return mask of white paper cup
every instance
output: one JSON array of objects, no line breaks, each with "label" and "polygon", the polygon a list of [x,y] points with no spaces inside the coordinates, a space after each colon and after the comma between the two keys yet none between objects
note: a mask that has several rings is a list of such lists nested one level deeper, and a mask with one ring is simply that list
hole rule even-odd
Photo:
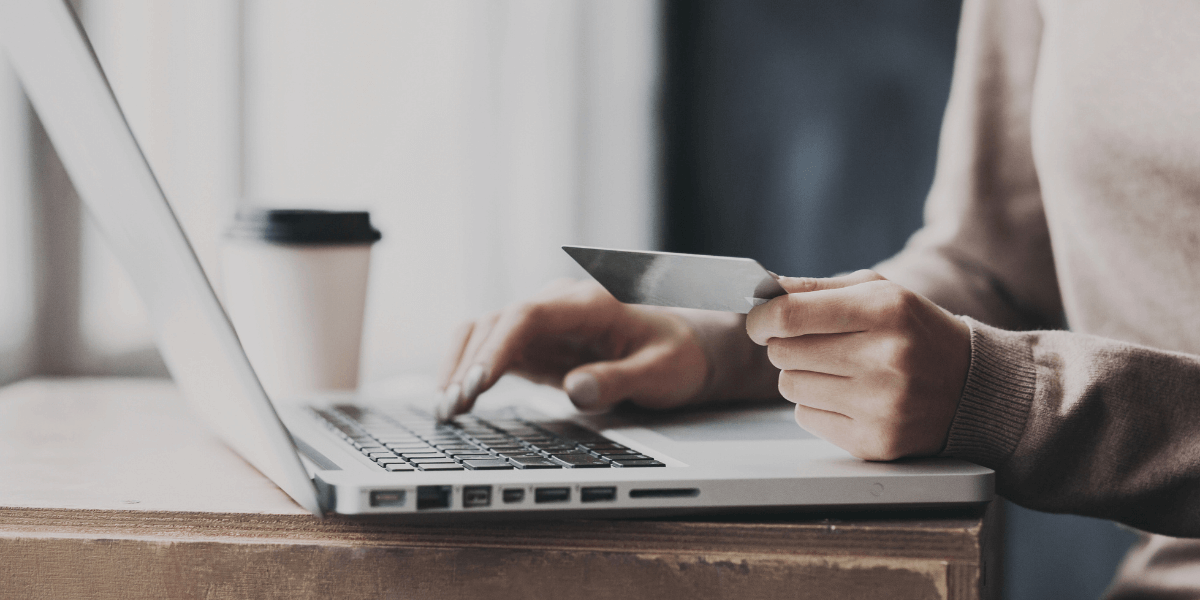
[{"label": "white paper cup", "polygon": [[381,235],[370,224],[368,213],[295,210],[242,211],[224,238],[221,250],[223,301],[249,359],[268,394],[275,399],[304,396],[323,391],[351,391],[358,386],[359,360],[371,246]]}]

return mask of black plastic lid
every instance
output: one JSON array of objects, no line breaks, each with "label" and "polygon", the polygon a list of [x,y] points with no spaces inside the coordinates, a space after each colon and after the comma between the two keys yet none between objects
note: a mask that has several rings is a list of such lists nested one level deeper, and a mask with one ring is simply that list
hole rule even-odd
[{"label": "black plastic lid", "polygon": [[380,240],[382,234],[371,225],[368,211],[332,211],[297,209],[245,209],[238,212],[232,225],[226,233],[226,237],[234,239],[249,239],[284,244],[313,245],[370,244]]}]

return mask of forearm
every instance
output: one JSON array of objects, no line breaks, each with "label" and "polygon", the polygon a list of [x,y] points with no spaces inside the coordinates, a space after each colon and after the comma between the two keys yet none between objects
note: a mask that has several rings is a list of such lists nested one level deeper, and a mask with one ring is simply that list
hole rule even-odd
[{"label": "forearm", "polygon": [[755,344],[746,333],[744,315],[711,311],[683,309],[669,309],[672,313],[684,319],[691,327],[708,360],[708,375],[704,386],[694,402],[752,399],[781,398],[778,387],[779,370],[772,365],[768,358],[766,348]]},{"label": "forearm", "polygon": [[1148,531],[1186,537],[1200,536],[1200,514],[1194,510],[1200,498],[1200,356],[1162,351],[1100,338],[1063,332],[1007,332],[972,322],[972,364],[963,396],[943,454],[966,459],[997,470],[997,492],[1023,506],[1053,512],[1068,512],[1120,521]]}]

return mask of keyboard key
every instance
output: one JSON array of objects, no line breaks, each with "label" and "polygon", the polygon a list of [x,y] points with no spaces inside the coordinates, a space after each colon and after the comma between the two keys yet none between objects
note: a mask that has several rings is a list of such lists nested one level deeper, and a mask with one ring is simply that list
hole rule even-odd
[{"label": "keyboard key", "polygon": [[504,432],[511,436],[520,437],[535,437],[539,436],[544,437],[548,434],[544,432],[536,429],[525,427],[518,428],[506,428]]},{"label": "keyboard key", "polygon": [[389,450],[383,446],[375,445],[368,446],[364,446],[358,449],[364,454],[368,454],[372,452],[386,452]]},{"label": "keyboard key", "polygon": [[473,437],[497,437],[499,434],[493,430],[489,429],[469,428],[462,429],[462,433]]},{"label": "keyboard key", "polygon": [[519,469],[548,469],[561,468],[560,464],[553,462],[548,459],[540,457],[514,457],[507,460]]},{"label": "keyboard key", "polygon": [[430,464],[420,464],[416,466],[422,471],[447,471],[466,470],[462,466],[455,463],[434,463]]},{"label": "keyboard key", "polygon": [[443,451],[460,451],[475,450],[479,448],[473,445],[463,444],[437,444],[436,448]]},{"label": "keyboard key", "polygon": [[505,446],[488,446],[489,450],[500,453],[512,453],[529,452],[528,448],[524,446],[519,446],[507,445]]},{"label": "keyboard key", "polygon": [[427,444],[423,439],[413,437],[415,438],[401,439],[390,438],[380,441],[384,445],[423,445]]},{"label": "keyboard key", "polygon": [[625,468],[644,467],[665,467],[666,465],[661,462],[653,460],[629,460],[627,461],[614,461],[614,466]]},{"label": "keyboard key", "polygon": [[640,452],[633,450],[624,449],[620,450],[614,450],[592,451],[596,454],[607,457],[623,456],[636,455],[640,455]]},{"label": "keyboard key", "polygon": [[444,464],[455,463],[454,459],[444,457],[439,458],[413,458],[408,461],[413,464]]},{"label": "keyboard key", "polygon": [[546,435],[523,435],[521,436],[514,436],[515,438],[526,442],[535,444],[544,443],[554,443],[560,441],[559,438],[544,436]]},{"label": "keyboard key", "polygon": [[366,455],[373,460],[388,458],[398,458],[398,456],[391,452],[373,452]]},{"label": "keyboard key", "polygon": [[511,452],[507,453],[499,453],[499,456],[506,458],[542,458],[545,456],[540,453],[534,452]]},{"label": "keyboard key", "polygon": [[555,457],[552,459],[569,468],[606,468],[610,466],[608,462],[588,455],[565,455],[567,456]]},{"label": "keyboard key", "polygon": [[634,454],[630,455],[605,455],[604,457],[611,461],[618,462],[622,462],[642,460],[656,460],[652,457],[639,454]]},{"label": "keyboard key", "polygon": [[392,464],[408,464],[403,459],[399,458],[387,458],[385,459],[380,459],[376,461],[378,465],[384,466]]},{"label": "keyboard key", "polygon": [[491,460],[464,460],[461,464],[473,470],[506,470],[514,468],[508,461],[501,459],[495,459]]},{"label": "keyboard key", "polygon": [[389,472],[406,472],[416,470],[411,466],[403,463],[387,464],[385,467]]},{"label": "keyboard key", "polygon": [[496,458],[492,455],[487,453],[460,453],[452,452],[448,454],[454,458],[460,460],[476,460],[491,459]]},{"label": "keyboard key", "polygon": [[511,438],[500,436],[475,436],[473,438],[476,442],[486,444],[510,445],[517,442]]},{"label": "keyboard key", "polygon": [[444,457],[444,453],[433,451],[422,451],[420,452],[403,452],[399,454],[407,459],[418,458],[429,458]]}]

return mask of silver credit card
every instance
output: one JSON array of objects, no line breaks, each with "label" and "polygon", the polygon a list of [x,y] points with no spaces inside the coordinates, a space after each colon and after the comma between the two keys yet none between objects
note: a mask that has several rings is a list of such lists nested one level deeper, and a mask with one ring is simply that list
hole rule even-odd
[{"label": "silver credit card", "polygon": [[786,293],[774,276],[753,259],[645,251],[634,251],[572,246],[563,246],[564,250],[615,297],[624,303],[748,313],[753,307]]}]

